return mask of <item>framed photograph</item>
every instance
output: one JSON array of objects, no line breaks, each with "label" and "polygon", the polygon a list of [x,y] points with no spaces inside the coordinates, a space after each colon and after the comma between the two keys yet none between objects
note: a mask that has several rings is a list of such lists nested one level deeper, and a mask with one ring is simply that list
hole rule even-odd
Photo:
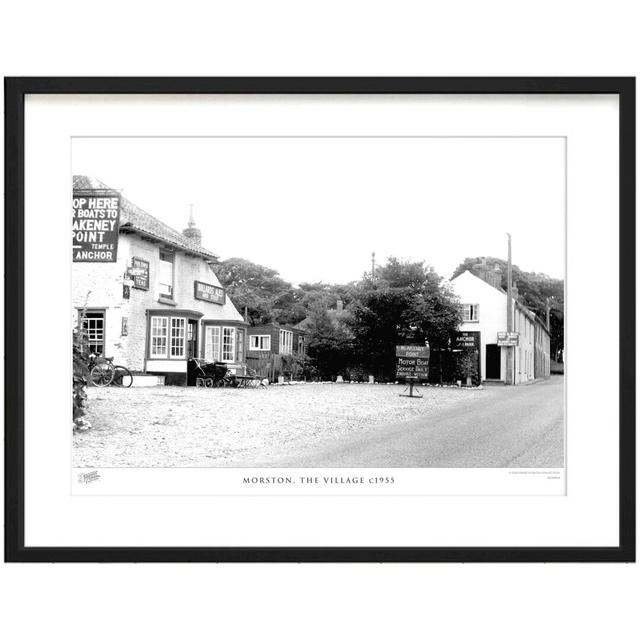
[{"label": "framed photograph", "polygon": [[6,496],[5,561],[220,562],[634,562],[635,549],[635,78],[133,78],[5,78],[6,376]]}]

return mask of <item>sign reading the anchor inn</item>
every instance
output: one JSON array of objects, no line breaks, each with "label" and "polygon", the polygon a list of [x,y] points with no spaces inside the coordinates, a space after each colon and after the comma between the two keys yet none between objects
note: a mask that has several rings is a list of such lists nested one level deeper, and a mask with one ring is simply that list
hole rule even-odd
[{"label": "sign reading the anchor inn", "polygon": [[197,299],[222,305],[225,303],[225,291],[223,288],[210,284],[198,281],[194,281],[194,297]]},{"label": "sign reading the anchor inn", "polygon": [[413,345],[396,345],[396,377],[402,379],[424,380],[428,379],[430,350],[429,346]]},{"label": "sign reading the anchor inn", "polygon": [[100,195],[94,192],[73,192],[73,220],[72,224],[73,236],[73,262],[116,262],[117,256],[119,225],[120,199],[118,195]]}]

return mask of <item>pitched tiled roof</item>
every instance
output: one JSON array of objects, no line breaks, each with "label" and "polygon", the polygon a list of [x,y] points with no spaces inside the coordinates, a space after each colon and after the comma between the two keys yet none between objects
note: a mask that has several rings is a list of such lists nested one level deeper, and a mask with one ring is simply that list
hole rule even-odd
[{"label": "pitched tiled roof", "polygon": [[128,229],[139,232],[143,235],[168,244],[174,247],[200,256],[208,260],[215,261],[218,256],[190,240],[181,233],[170,227],[125,198],[115,189],[109,187],[95,178],[77,175],[73,177],[73,191],[90,190],[106,191],[120,195],[121,208],[120,215],[120,228],[123,232]]},{"label": "pitched tiled roof", "polygon": [[[550,336],[550,332],[543,321],[530,309],[516,299],[514,302],[515,306],[519,309],[534,322],[537,322]],[[467,269],[456,277],[451,279],[451,282],[468,273],[470,275],[494,289],[506,297],[508,294],[501,286],[499,287],[492,285],[472,271]]]},{"label": "pitched tiled roof", "polygon": [[270,322],[272,323],[265,323],[258,325],[250,326],[249,329],[254,330],[258,330],[265,327],[273,327],[278,329],[295,330],[299,332],[306,332],[306,328],[297,326],[301,323],[293,325],[286,323]]}]

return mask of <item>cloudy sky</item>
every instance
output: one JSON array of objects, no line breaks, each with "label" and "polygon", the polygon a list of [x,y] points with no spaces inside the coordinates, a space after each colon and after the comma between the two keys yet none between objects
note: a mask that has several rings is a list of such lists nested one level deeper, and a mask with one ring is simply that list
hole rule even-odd
[{"label": "cloudy sky", "polygon": [[514,263],[525,269],[564,278],[565,160],[562,138],[74,138],[72,145],[72,173],[94,176],[172,227],[181,230],[187,225],[190,203],[205,246],[223,258],[238,256],[274,268],[292,283],[321,281],[339,283],[357,279],[370,267],[372,250],[380,263],[389,256],[425,261],[447,278],[466,256],[488,255],[506,258],[506,231],[512,234]]}]

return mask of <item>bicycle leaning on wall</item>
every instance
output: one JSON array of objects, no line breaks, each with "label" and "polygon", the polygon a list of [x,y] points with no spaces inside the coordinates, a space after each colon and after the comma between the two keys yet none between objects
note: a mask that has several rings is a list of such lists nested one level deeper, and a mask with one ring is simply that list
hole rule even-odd
[{"label": "bicycle leaning on wall", "polygon": [[113,357],[106,357],[91,353],[89,357],[90,361],[89,368],[89,379],[92,385],[99,387],[105,387],[111,385],[126,388],[131,387],[133,380],[131,372],[125,367],[121,365],[113,365]]}]

